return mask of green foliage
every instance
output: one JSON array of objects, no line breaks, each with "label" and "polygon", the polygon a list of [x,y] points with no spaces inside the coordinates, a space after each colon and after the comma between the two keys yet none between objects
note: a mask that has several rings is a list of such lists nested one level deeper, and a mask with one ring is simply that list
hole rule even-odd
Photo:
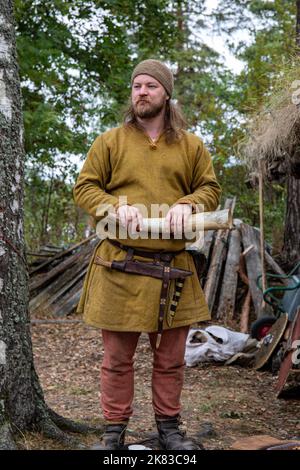
[{"label": "green foliage", "polygon": [[[240,75],[237,80],[237,86],[240,91],[238,108],[241,113],[247,113],[256,111],[264,101],[266,96],[272,94],[274,82],[278,79],[278,76],[285,65],[290,62],[296,51],[295,31],[296,25],[296,2],[291,0],[285,1],[276,0],[269,2],[261,0],[241,2],[247,6],[239,10],[240,25],[243,25],[243,18],[251,18],[244,26],[252,39],[251,45],[247,45],[241,41],[236,48],[233,44],[231,46],[239,58],[245,61],[246,66]],[[230,2],[231,9],[234,9],[233,5],[237,2],[239,8],[241,1],[236,2]],[[247,9],[247,14],[244,16],[245,8]]]},{"label": "green foliage", "polygon": [[[51,241],[58,244],[60,240],[67,242],[81,236],[86,222],[73,206],[71,188],[77,172],[71,159],[75,154],[83,158],[95,135],[109,127],[117,125],[121,117],[121,111],[129,96],[131,71],[137,62],[150,57],[168,61],[175,74],[175,96],[188,117],[190,129],[202,135],[213,154],[225,196],[232,194],[237,196],[236,215],[257,226],[258,220],[257,196],[244,185],[245,172],[239,163],[231,164],[235,148],[245,131],[244,124],[251,110],[256,109],[270,92],[281,64],[292,54],[295,24],[295,2],[275,0],[271,3],[260,0],[221,0],[219,9],[207,15],[205,1],[134,0],[54,0],[47,2],[40,0],[16,0],[17,40],[22,88],[25,129],[25,147],[28,160],[26,187],[26,230],[28,247]],[[244,70],[237,78],[225,67],[221,57],[205,43],[202,32],[212,28],[213,20],[217,29],[227,35],[229,45],[234,53],[247,64]],[[280,220],[283,192],[275,190],[276,211],[273,199],[266,208],[267,219],[276,225]],[[239,29],[246,29],[253,41],[250,46],[243,41],[233,43],[231,35]]]},{"label": "green foliage", "polygon": [[25,234],[26,243],[31,251],[38,250],[41,245],[46,244],[50,241],[57,246],[62,246],[67,245],[72,241],[80,240],[84,236],[84,232],[88,225],[87,217],[74,205],[72,198],[72,192],[73,184],[66,182],[63,172],[57,175],[45,175],[41,170],[31,169],[27,169],[25,189],[25,211],[26,215]]},{"label": "green foliage", "polygon": [[[259,198],[257,189],[245,183],[248,180],[246,167],[240,163],[236,163],[233,165],[222,166],[218,164],[216,166],[216,171],[219,179],[222,183],[223,192],[222,201],[224,204],[226,197],[237,197],[236,205],[234,213],[234,218],[240,219],[253,226],[259,227]],[[264,199],[265,239],[274,247],[275,251],[279,252],[282,244],[282,237],[284,221],[283,220],[283,214],[285,209],[286,193],[286,188],[278,184],[276,185],[266,185],[264,189]]]},{"label": "green foliage", "polygon": [[[44,224],[43,214],[51,173],[57,174],[57,166],[64,166],[64,173],[70,174],[70,156],[76,154],[84,156],[90,143],[97,133],[119,122],[122,109],[130,94],[130,75],[135,64],[143,59],[151,57],[169,61],[175,71],[177,92],[176,96],[189,116],[191,129],[201,129],[202,134],[213,136],[212,151],[225,160],[228,143],[228,135],[225,116],[230,107],[229,100],[232,78],[218,60],[218,55],[195,37],[190,28],[193,17],[195,27],[205,27],[204,2],[152,0],[146,1],[119,1],[79,0],[75,2],[59,0],[46,3],[41,0],[16,0],[17,40],[24,107],[25,137],[26,152],[30,165],[37,177],[26,182],[30,193],[37,184],[37,196],[34,207],[31,202],[26,205],[28,243],[31,235],[35,234],[33,239],[45,242],[46,235],[52,239],[59,232],[52,217],[49,231],[39,226],[33,231],[36,215],[40,212],[40,224]],[[50,219],[57,203],[57,214],[67,213],[60,203],[65,199],[51,195],[51,209],[47,212]],[[44,189],[39,188],[37,178],[44,183]],[[61,219],[58,215],[57,223],[61,225]],[[56,186],[58,193],[62,190]]]},{"label": "green foliage", "polygon": [[235,98],[234,81],[233,73],[225,67],[218,53],[207,45],[203,37],[205,37],[202,33],[210,28],[210,21],[205,9],[205,2],[199,2],[182,0],[175,3],[174,10],[174,15],[177,19],[178,36],[173,48],[169,51],[169,61],[176,66],[175,75],[175,96],[187,117],[190,130],[200,134],[208,144],[216,160],[226,162],[234,137],[232,132],[237,126],[236,115],[234,107]]},{"label": "green foliage", "polygon": [[[152,0],[146,9],[144,2],[81,0],[74,2],[62,0],[47,2],[40,0],[17,0],[15,5],[17,25],[17,40],[25,118],[26,153],[30,159],[40,159],[40,150],[44,163],[54,164],[56,155],[64,153],[86,154],[88,133],[98,132],[108,126],[116,124],[120,116],[120,108],[125,102],[128,95],[131,69],[136,55],[163,54],[170,44],[175,30],[173,16],[165,11],[168,2]],[[153,30],[159,32],[153,41]]]},{"label": "green foliage", "polygon": [[[220,27],[228,36],[228,43],[235,54],[245,62],[245,67],[236,80],[235,87],[238,92],[235,108],[243,118],[237,131],[238,141],[245,137],[247,120],[251,118],[263,106],[277,99],[276,90],[286,88],[288,76],[291,81],[296,78],[295,72],[296,68],[292,65],[296,51],[295,31],[296,23],[296,1],[276,1],[268,2],[260,0],[250,1],[237,0],[231,1],[223,0],[220,5],[220,10],[217,14]],[[258,191],[247,189],[241,182],[248,178],[245,171],[239,164],[225,169],[222,184],[226,196],[232,189],[237,196],[236,215],[254,225],[258,225]],[[267,240],[273,244],[275,251],[281,251],[285,211],[286,189],[278,184],[265,187],[265,231]],[[231,40],[231,35],[239,28],[246,30],[251,40],[251,45],[242,40],[237,44]]]},{"label": "green foliage", "polygon": [[[169,2],[158,0],[149,1],[146,9],[145,2],[82,0],[71,1],[59,0],[48,2],[40,0],[15,0],[15,11],[17,26],[17,40],[23,101],[25,133],[25,149],[30,170],[35,172],[35,178],[27,179],[27,192],[36,191],[35,201],[27,201],[26,210],[27,241],[29,245],[45,242],[47,237],[52,241],[61,233],[62,214],[68,213],[62,203],[65,197],[69,196],[69,205],[73,204],[70,187],[66,186],[64,198],[60,186],[54,185],[59,196],[51,195],[51,207],[48,214],[52,221],[47,230],[41,228],[45,208],[46,188],[50,183],[49,175],[58,173],[58,167],[64,167],[64,174],[75,179],[74,169],[70,162],[72,155],[84,156],[95,135],[109,126],[116,125],[120,117],[120,111],[129,94],[130,74],[133,66],[138,59],[151,55],[161,56],[169,49],[175,33],[175,20],[168,8]],[[153,31],[160,31],[154,37]],[[57,213],[57,227],[54,217]]]}]

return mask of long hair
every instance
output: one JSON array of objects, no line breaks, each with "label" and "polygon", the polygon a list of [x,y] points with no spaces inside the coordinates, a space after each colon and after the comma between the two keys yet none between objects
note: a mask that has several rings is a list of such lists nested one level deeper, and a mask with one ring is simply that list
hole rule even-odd
[{"label": "long hair", "polygon": [[[166,137],[167,144],[171,144],[176,142],[180,140],[183,134],[183,130],[187,128],[187,122],[178,104],[173,102],[170,98],[166,103],[165,118],[165,124],[164,128]],[[137,120],[132,103],[130,98],[127,106],[124,112],[123,119],[124,125],[139,128],[141,128]]]}]

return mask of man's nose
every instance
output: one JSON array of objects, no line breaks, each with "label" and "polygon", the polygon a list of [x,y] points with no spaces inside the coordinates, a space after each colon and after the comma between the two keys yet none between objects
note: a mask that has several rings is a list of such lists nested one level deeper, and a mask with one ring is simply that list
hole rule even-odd
[{"label": "man's nose", "polygon": [[139,94],[141,95],[145,95],[148,94],[148,91],[146,86],[144,85],[142,85],[139,90]]}]

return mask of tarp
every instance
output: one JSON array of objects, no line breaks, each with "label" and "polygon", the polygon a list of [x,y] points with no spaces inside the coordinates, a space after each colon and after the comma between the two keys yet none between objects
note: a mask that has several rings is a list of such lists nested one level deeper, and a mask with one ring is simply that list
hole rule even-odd
[{"label": "tarp", "polygon": [[243,350],[250,335],[248,334],[232,331],[224,327],[218,326],[210,326],[203,330],[192,328],[188,335],[186,343],[185,360],[188,367],[194,366],[201,362],[224,362],[235,354]]}]

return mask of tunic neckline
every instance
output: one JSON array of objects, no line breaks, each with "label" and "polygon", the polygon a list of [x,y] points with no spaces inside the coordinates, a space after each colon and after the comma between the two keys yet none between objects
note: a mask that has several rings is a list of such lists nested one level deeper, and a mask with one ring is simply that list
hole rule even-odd
[{"label": "tunic neckline", "polygon": [[161,131],[156,139],[152,139],[151,137],[143,128],[139,127],[135,127],[135,129],[144,135],[147,139],[147,140],[152,148],[157,147],[157,144],[165,132],[165,129],[162,130],[164,131]]}]

